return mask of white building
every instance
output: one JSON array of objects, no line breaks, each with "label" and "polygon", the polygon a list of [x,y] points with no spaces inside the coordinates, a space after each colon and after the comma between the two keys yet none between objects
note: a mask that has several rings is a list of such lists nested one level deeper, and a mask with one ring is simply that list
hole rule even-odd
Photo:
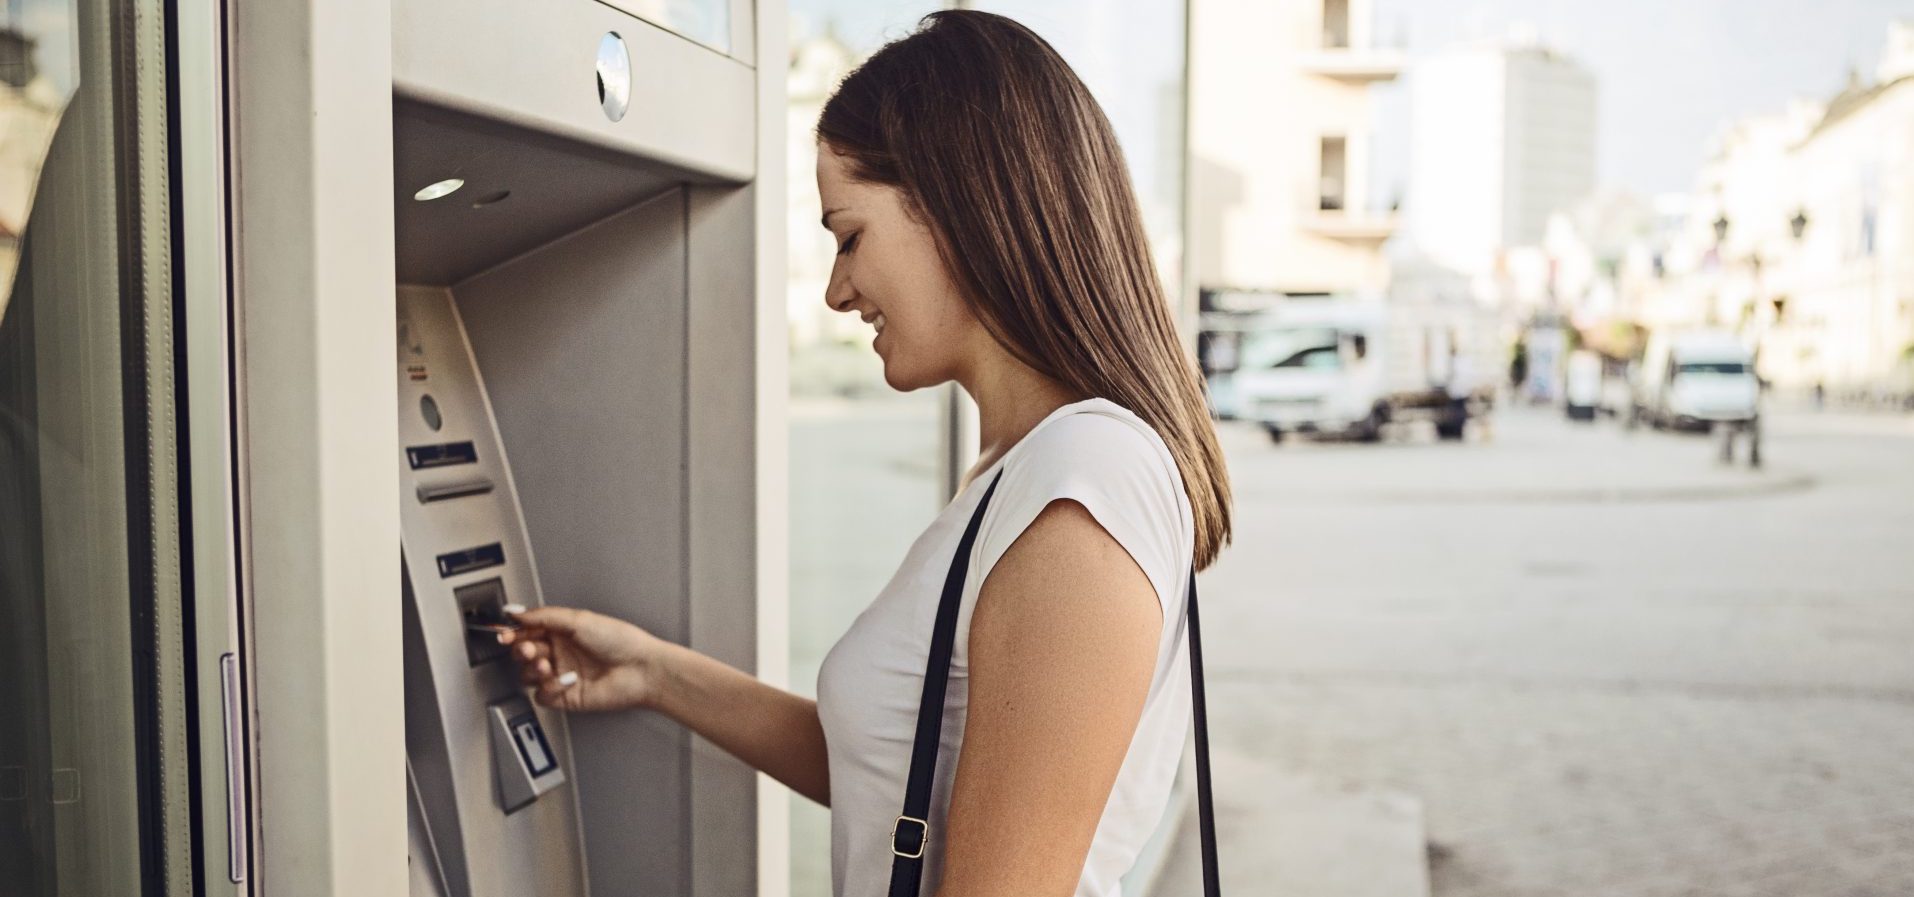
[{"label": "white building", "polygon": [[1477,279],[1495,273],[1506,264],[1507,250],[1543,244],[1550,215],[1569,210],[1588,195],[1594,186],[1595,106],[1596,87],[1593,76],[1579,64],[1530,40],[1457,48],[1418,62],[1410,75],[1413,147],[1405,211],[1407,236],[1427,260]]},{"label": "white building", "polygon": [[1795,103],[1779,113],[1749,118],[1727,129],[1700,175],[1690,214],[1668,248],[1667,277],[1642,310],[1641,320],[1652,327],[1720,326],[1736,329],[1759,348],[1760,372],[1783,389],[1805,389],[1819,384],[1837,392],[1914,392],[1914,23],[1893,25],[1879,68],[1871,79],[1855,74],[1844,89],[1826,103]]},{"label": "white building", "polygon": [[1370,0],[1268,0],[1252,3],[1196,0],[1191,6],[1190,56],[1193,259],[1199,288],[1310,294],[1384,287],[1389,273],[1380,247],[1397,229],[1393,199],[1371,190],[1372,86],[1396,78],[1404,61],[1399,51],[1378,48],[1371,32]]},{"label": "white building", "polygon": [[[1772,186],[1781,201],[1794,203],[1801,236],[1763,268],[1764,280],[1753,300],[1754,322],[1762,331],[1763,371],[1783,387],[1822,384],[1836,390],[1886,389],[1906,393],[1914,384],[1914,234],[1914,22],[1895,25],[1873,82],[1856,81],[1829,103],[1825,115],[1789,153],[1789,173]],[[1728,211],[1730,241],[1740,226],[1732,210]]]}]

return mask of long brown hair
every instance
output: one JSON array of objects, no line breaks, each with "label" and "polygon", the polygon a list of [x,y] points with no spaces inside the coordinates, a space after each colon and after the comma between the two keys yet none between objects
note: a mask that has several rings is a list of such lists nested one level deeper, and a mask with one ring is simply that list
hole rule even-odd
[{"label": "long brown hair", "polygon": [[898,187],[938,239],[940,253],[972,311],[997,340],[1025,364],[1085,395],[1109,399],[1133,411],[1159,433],[1176,460],[1193,510],[1196,565],[1207,568],[1230,537],[1231,496],[1227,473],[1194,362],[1184,350],[1155,268],[1122,152],[1098,103],[1051,45],[1011,18],[975,11],[940,11],[924,17],[915,33],[886,45],[845,78],[821,112],[816,136],[851,163],[852,175],[865,182]]}]

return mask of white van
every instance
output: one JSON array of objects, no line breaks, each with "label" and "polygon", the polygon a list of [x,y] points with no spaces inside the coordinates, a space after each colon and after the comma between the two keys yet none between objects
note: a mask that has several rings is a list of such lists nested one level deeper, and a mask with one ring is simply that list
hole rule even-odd
[{"label": "white van", "polygon": [[1755,421],[1759,416],[1760,384],[1755,372],[1755,353],[1731,332],[1710,330],[1657,334],[1651,337],[1641,370],[1635,412],[1654,427],[1705,431],[1722,423],[1743,424]]}]

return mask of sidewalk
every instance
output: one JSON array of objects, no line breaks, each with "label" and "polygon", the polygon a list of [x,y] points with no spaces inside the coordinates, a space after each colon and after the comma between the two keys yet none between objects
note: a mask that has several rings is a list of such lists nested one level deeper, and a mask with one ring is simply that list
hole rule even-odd
[{"label": "sidewalk", "polygon": [[[1219,878],[1224,895],[1296,895],[1300,897],[1429,897],[1430,888],[1421,802],[1409,795],[1300,773],[1230,752],[1213,750]],[[1199,820],[1193,790],[1193,770],[1187,763],[1174,800],[1174,816],[1144,862],[1154,867],[1144,871],[1140,897],[1202,897]]]}]

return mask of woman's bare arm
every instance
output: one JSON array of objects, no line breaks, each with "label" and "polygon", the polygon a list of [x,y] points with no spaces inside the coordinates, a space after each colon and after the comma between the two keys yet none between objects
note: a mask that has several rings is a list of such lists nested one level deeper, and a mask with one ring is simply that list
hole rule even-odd
[{"label": "woman's bare arm", "polygon": [[969,634],[969,704],[947,826],[946,857],[939,897],[995,897],[1007,894],[1065,897],[1075,892],[1093,837],[1140,718],[1155,663],[1162,622],[1161,604],[1147,575],[1082,505],[1066,500],[1051,503],[997,562],[981,591]]},{"label": "woman's bare arm", "polygon": [[825,807],[830,803],[826,742],[815,701],[772,686],[708,656],[682,646],[672,645],[660,652],[656,693],[650,705],[748,764]]}]

